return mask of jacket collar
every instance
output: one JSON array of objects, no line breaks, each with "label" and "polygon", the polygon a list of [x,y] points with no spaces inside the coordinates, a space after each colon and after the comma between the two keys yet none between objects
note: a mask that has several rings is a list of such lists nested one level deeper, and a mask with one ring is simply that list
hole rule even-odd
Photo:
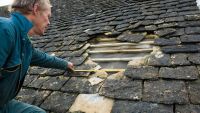
[{"label": "jacket collar", "polygon": [[27,19],[24,15],[19,12],[15,12],[11,13],[11,19],[15,22],[17,22],[15,23],[19,25],[18,26],[22,32],[23,32],[27,34],[33,26],[33,23]]}]

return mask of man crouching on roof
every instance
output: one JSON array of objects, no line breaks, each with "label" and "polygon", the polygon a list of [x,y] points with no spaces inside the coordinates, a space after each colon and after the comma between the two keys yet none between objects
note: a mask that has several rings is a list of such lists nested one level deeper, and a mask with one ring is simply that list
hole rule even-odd
[{"label": "man crouching on roof", "polygon": [[53,68],[65,70],[72,69],[73,67],[73,63],[64,60],[53,56],[51,56],[32,47],[31,43],[28,36],[39,35],[43,35],[48,25],[50,24],[49,19],[51,15],[51,5],[49,0],[15,0],[12,6],[12,10],[11,17],[9,18],[0,17],[0,70],[0,113],[45,113],[45,111],[35,106],[20,102],[14,99],[20,90],[27,72],[29,65],[38,66],[49,68]]}]

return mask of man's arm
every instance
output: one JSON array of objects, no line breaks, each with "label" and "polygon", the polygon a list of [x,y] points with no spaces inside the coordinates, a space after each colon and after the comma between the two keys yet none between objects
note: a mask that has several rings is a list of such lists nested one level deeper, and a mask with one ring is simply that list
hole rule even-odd
[{"label": "man's arm", "polygon": [[37,66],[49,68],[53,68],[65,70],[68,68],[70,68],[69,64],[70,65],[71,65],[70,62],[67,61],[60,58],[54,57],[56,56],[51,56],[37,49],[33,48],[33,54],[31,64],[33,66]]}]

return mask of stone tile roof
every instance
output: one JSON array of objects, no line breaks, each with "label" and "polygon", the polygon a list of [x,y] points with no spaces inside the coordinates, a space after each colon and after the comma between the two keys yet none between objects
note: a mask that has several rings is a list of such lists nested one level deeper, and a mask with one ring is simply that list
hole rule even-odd
[{"label": "stone tile roof", "polygon": [[[123,65],[121,68],[125,69],[125,72],[109,73],[104,71],[90,72],[78,72],[65,76],[58,76],[63,75],[64,71],[53,69],[49,69],[37,67],[31,67],[28,75],[25,80],[23,88],[16,98],[25,102],[39,106],[49,112],[60,113],[64,113],[73,112],[80,113],[84,112],[89,113],[137,113],[141,112],[154,113],[200,113],[200,84],[199,80],[200,60],[199,47],[200,25],[200,13],[195,0],[150,0],[146,1],[138,0],[121,0],[69,1],[59,1],[53,0],[54,9],[53,11],[54,17],[47,33],[42,37],[33,37],[32,42],[35,47],[54,55],[72,61],[76,65],[76,69],[96,70]],[[110,61],[98,62],[97,58],[106,58],[105,50],[97,48],[93,49],[91,45],[105,44],[106,43],[112,45],[117,44],[114,42],[133,44],[130,48],[136,48],[126,52],[118,51],[123,59],[117,59],[121,62],[115,63],[108,63]],[[145,49],[153,49],[147,52],[140,48],[146,41],[154,41]],[[141,59],[125,59],[131,55],[135,57],[139,56],[146,56]],[[99,39],[110,41],[102,43]],[[107,104],[110,107],[102,107]],[[134,51],[138,49],[141,53]],[[115,59],[109,59],[114,61]]]}]

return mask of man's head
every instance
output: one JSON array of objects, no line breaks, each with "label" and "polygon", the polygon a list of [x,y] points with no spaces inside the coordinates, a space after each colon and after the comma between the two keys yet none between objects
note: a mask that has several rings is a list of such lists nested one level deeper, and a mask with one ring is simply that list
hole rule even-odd
[{"label": "man's head", "polygon": [[23,14],[31,21],[32,21],[34,25],[32,29],[29,31],[29,35],[43,35],[48,25],[50,24],[49,19],[51,15],[51,5],[49,0],[14,0],[13,4],[12,5],[12,10],[15,11],[21,12]]}]

